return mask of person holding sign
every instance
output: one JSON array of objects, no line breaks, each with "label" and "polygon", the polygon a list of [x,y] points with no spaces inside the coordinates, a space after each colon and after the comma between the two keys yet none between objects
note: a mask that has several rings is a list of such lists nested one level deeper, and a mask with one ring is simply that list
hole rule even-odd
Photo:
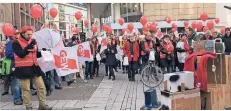
[{"label": "person holding sign", "polygon": [[32,79],[37,89],[37,94],[39,101],[39,110],[50,110],[53,108],[46,105],[46,92],[44,83],[42,77],[42,72],[38,64],[37,59],[41,57],[41,52],[38,51],[37,48],[35,39],[32,38],[33,31],[30,27],[26,26],[24,26],[23,28],[22,26],[22,31],[21,35],[18,39],[13,42],[12,46],[14,54],[15,66],[15,72],[17,72],[17,74],[15,76],[19,79],[20,83],[20,86],[22,90],[22,94],[23,102],[27,110],[32,110],[32,100],[30,88],[30,79]]}]

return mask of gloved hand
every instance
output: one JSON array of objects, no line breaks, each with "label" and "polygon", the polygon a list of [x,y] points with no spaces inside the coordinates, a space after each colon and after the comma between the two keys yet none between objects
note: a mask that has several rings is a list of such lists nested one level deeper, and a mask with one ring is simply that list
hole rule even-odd
[{"label": "gloved hand", "polygon": [[34,48],[34,44],[30,44],[25,48],[28,49],[33,49]]},{"label": "gloved hand", "polygon": [[37,44],[35,43],[37,43],[35,39],[34,38],[30,44],[35,45]]}]

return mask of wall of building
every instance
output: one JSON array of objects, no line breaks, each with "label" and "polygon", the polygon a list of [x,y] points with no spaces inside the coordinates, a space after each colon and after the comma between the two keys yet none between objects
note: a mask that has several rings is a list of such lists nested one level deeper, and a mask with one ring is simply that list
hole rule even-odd
[{"label": "wall of building", "polygon": [[[70,4],[54,3],[48,3],[46,9],[48,11],[51,9],[49,8],[56,8],[58,11],[59,12],[56,18],[54,19],[51,17],[50,16],[48,12],[47,12],[46,20],[53,23],[57,26],[57,28],[60,33],[61,34],[67,38],[71,37],[73,35],[72,30],[74,27],[78,27],[79,28],[79,32],[81,32],[82,28],[82,22],[81,20],[77,21],[74,15],[76,11],[77,12],[79,11],[83,14],[82,19],[83,20],[87,19],[87,9],[85,8],[78,7]],[[84,31],[88,30],[87,29],[83,24]]]},{"label": "wall of building", "polygon": [[4,23],[8,23],[13,24],[13,17],[12,16],[13,12],[12,8],[12,4],[8,3],[0,3],[0,41],[7,39],[6,38],[2,32],[2,26]]},{"label": "wall of building", "polygon": [[198,19],[200,18],[200,14],[203,12],[207,12],[210,18],[215,18],[216,16],[216,3],[145,3],[143,4],[144,12],[144,16],[147,16],[150,21],[155,20],[165,20],[166,16],[168,16],[173,20]]}]

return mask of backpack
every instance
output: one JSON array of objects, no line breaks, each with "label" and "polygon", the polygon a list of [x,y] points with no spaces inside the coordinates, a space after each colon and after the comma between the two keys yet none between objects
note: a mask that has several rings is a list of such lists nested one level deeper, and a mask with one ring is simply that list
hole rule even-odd
[{"label": "backpack", "polygon": [[12,62],[11,59],[9,59],[5,57],[4,57],[2,61],[2,68],[1,75],[7,75],[11,73],[12,72],[11,67],[12,64],[10,63]]}]

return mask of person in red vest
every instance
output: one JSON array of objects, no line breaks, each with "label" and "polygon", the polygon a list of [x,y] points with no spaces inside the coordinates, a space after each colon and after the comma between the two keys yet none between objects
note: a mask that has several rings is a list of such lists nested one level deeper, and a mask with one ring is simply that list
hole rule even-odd
[{"label": "person in red vest", "polygon": [[138,67],[137,68],[139,57],[139,45],[135,38],[135,36],[136,35],[132,34],[130,36],[130,41],[125,42],[124,49],[124,56],[127,56],[128,58],[129,63],[128,72],[128,77],[129,81],[135,81],[135,71]]},{"label": "person in red vest", "polygon": [[144,67],[147,63],[149,59],[149,55],[150,51],[154,48],[154,45],[151,34],[150,32],[147,32],[146,36],[145,34],[145,39],[144,40],[140,42],[141,54],[142,63],[141,66],[141,71],[142,71]]},{"label": "person in red vest", "polygon": [[170,36],[168,35],[164,35],[164,36],[161,42],[160,51],[160,65],[164,73],[166,73],[166,68],[167,70],[167,72],[170,73],[172,72],[172,68],[174,61],[174,47],[170,39]]},{"label": "person in red vest", "polygon": [[15,66],[15,72],[17,72],[18,73],[14,75],[19,79],[20,83],[20,85],[22,92],[22,94],[23,102],[27,110],[32,110],[32,104],[30,86],[30,79],[32,79],[37,89],[37,94],[39,101],[39,110],[50,110],[53,108],[46,105],[46,91],[44,83],[42,77],[42,73],[43,73],[40,68],[37,61],[37,58],[41,57],[41,51],[40,53],[37,49],[36,43],[37,44],[35,39],[32,38],[33,31],[30,27],[26,26],[23,26],[21,30],[21,35],[18,39],[14,41],[12,45],[14,54]]},{"label": "person in red vest", "polygon": [[[126,41],[127,43],[127,36],[125,34],[122,39],[122,41],[120,41],[120,47],[123,51],[124,52],[124,45]],[[124,66],[122,61],[122,66],[123,74],[128,72],[128,66]],[[124,55],[124,53],[122,54]],[[124,59],[124,58],[123,57],[123,59]]]}]

